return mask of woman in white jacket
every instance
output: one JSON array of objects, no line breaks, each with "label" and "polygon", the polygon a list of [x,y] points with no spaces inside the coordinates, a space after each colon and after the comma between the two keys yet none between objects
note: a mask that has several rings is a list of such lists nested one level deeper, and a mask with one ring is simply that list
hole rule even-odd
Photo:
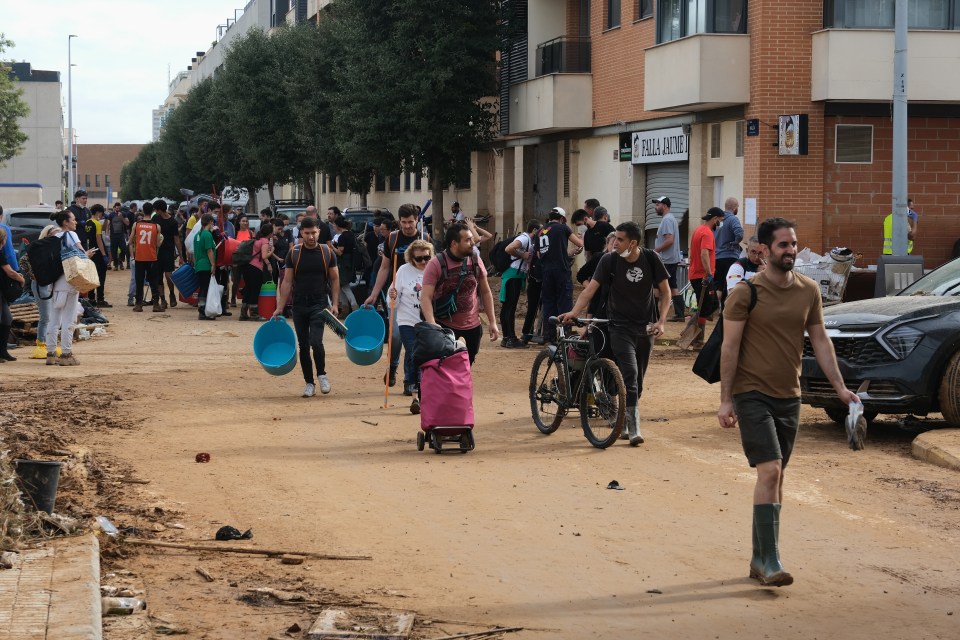
[{"label": "woman in white jacket", "polygon": [[[79,292],[67,282],[65,275],[61,275],[53,285],[53,294],[50,304],[50,315],[46,335],[46,365],[74,366],[80,364],[72,354],[73,330],[75,321],[82,310],[78,302]],[[55,221],[59,227],[52,235],[61,238],[64,246],[82,250],[82,246],[76,233],[77,221],[72,211],[65,210],[57,213]],[[56,354],[58,334],[63,354],[58,358]],[[86,252],[88,258],[99,249],[93,248]]]}]

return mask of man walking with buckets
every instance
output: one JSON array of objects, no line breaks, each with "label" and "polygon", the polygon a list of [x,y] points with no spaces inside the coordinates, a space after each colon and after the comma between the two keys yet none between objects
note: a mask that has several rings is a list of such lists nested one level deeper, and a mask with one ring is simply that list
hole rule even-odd
[{"label": "man walking with buckets", "polygon": [[[328,308],[334,317],[338,314],[339,285],[339,271],[335,254],[328,246],[319,243],[320,230],[316,219],[308,217],[302,221],[300,233],[303,242],[290,251],[284,275],[277,296],[277,307],[272,319],[280,317],[293,288],[293,319],[299,350],[299,358],[306,385],[302,397],[313,397],[316,391],[313,367],[315,361],[317,378],[321,393],[328,394],[332,388],[326,373],[323,341],[324,321],[322,313]],[[311,348],[313,352],[313,362],[311,362]]]},{"label": "man walking with buckets", "polygon": [[[626,417],[623,437],[629,438],[630,446],[636,446],[645,442],[639,427],[639,398],[642,393],[643,381],[655,337],[663,334],[665,317],[671,305],[669,275],[656,252],[639,246],[642,238],[640,227],[634,222],[625,222],[617,226],[613,252],[603,255],[592,278],[578,298],[572,310],[560,316],[561,321],[568,323],[586,311],[592,298],[604,283],[608,288],[607,309],[611,347],[626,388]],[[659,293],[659,313],[654,295],[655,288]]]},{"label": "man walking with buckets", "polygon": [[836,359],[832,343],[824,328],[821,295],[817,282],[792,271],[798,249],[794,223],[782,218],[770,218],[760,225],[757,236],[768,265],[747,284],[735,286],[729,294],[723,314],[723,343],[721,353],[721,401],[717,416],[721,427],[734,428],[739,420],[742,446],[750,466],[756,468],[757,478],[753,496],[753,548],[749,575],[765,586],[786,586],[793,583],[793,576],[782,567],[779,554],[780,514],[783,496],[784,470],[790,458],[798,430],[801,404],[799,379],[804,331],[808,333],[818,363],[844,404],[859,402],[857,395],[845,387]]}]

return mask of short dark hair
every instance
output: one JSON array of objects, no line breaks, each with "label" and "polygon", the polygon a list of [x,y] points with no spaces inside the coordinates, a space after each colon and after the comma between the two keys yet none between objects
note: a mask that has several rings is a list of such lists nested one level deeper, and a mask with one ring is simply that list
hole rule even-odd
[{"label": "short dark hair", "polygon": [[527,233],[530,233],[539,229],[542,228],[542,223],[537,219],[531,219],[527,224]]},{"label": "short dark hair", "polygon": [[153,204],[153,210],[160,212],[167,212],[167,202],[161,199],[157,199]]},{"label": "short dark hair", "polygon": [[635,240],[639,243],[641,240],[641,230],[638,224],[633,221],[628,221],[620,224],[616,227],[616,231],[624,233],[629,240]]},{"label": "short dark hair", "polygon": [[103,205],[96,203],[98,204],[94,204],[91,208],[91,213],[104,213],[105,209]]},{"label": "short dark hair", "polygon": [[56,199],[55,204],[61,204],[62,206],[63,202],[62,200],[57,200]]},{"label": "short dark hair", "polygon": [[335,226],[339,228],[344,229],[350,230],[352,228],[351,225],[343,215],[337,215],[333,221]]},{"label": "short dark hair", "polygon": [[135,210],[139,208],[137,203],[136,202],[132,202],[130,205],[130,209],[133,210]]},{"label": "short dark hair", "polygon": [[453,242],[459,242],[461,232],[466,230],[469,234],[469,228],[463,223],[456,222],[447,229],[444,239],[444,246],[449,249]]},{"label": "short dark hair", "polygon": [[264,222],[260,227],[257,234],[257,238],[263,238],[268,237],[273,234],[274,230],[273,224],[269,222]]},{"label": "short dark hair", "polygon": [[326,211],[333,211],[334,213],[335,218],[340,216],[342,212],[340,208],[334,205],[335,206],[329,206]]},{"label": "short dark hair", "polygon": [[148,201],[143,204],[141,210],[145,218],[149,216],[153,213],[154,208],[152,203]]},{"label": "short dark hair", "polygon": [[211,213],[208,212],[203,214],[200,219],[201,228],[202,228],[213,222],[215,220],[215,216]]},{"label": "short dark hair", "polygon": [[222,203],[221,208],[224,213],[228,213],[232,209],[232,205],[231,205],[227,203]]},{"label": "short dark hair", "polygon": [[398,214],[399,218],[403,218],[416,217],[418,216],[416,205],[407,203],[409,204],[404,204],[399,207]]},{"label": "short dark hair", "polygon": [[259,215],[265,215],[272,216],[272,210],[269,208],[265,208],[260,211]]},{"label": "short dark hair", "polygon": [[596,208],[600,206],[599,200],[595,198],[590,198],[585,200],[585,207]]},{"label": "short dark hair", "polygon": [[793,222],[781,217],[769,218],[762,222],[758,228],[757,235],[759,243],[770,247],[776,231],[783,228],[795,229],[797,225]]},{"label": "short dark hair", "polygon": [[300,229],[310,229],[317,228],[317,223],[315,219],[311,216],[307,216],[303,218],[300,224]]},{"label": "short dark hair", "polygon": [[190,214],[194,214],[199,212],[199,207],[195,206],[191,206],[189,210],[189,211]]},{"label": "short dark hair", "polygon": [[577,209],[572,215],[571,221],[575,225],[579,225],[589,215],[587,211],[583,209]]}]

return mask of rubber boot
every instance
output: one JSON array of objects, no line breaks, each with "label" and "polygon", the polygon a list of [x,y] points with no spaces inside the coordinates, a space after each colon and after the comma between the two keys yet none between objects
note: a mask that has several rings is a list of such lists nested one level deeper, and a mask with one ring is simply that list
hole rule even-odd
[{"label": "rubber boot", "polygon": [[682,320],[685,318],[685,304],[683,296],[678,294],[672,298],[675,314],[675,319]]},{"label": "rubber boot", "polygon": [[759,575],[760,583],[765,586],[787,586],[793,583],[793,578],[791,574],[784,570],[780,560],[778,542],[780,503],[754,505],[754,510],[757,532],[760,548],[761,563]]},{"label": "rubber boot", "polygon": [[639,425],[639,408],[636,406],[630,407],[626,407],[625,423],[629,436],[629,445],[634,447],[645,442],[640,432]]},{"label": "rubber boot", "polygon": [[259,314],[259,310],[258,305],[249,305],[249,308],[248,308],[250,320],[255,321],[260,321],[264,319]]},{"label": "rubber boot", "polygon": [[750,565],[749,577],[752,579],[760,579],[762,564],[763,566],[756,516],[756,510],[754,509],[752,524],[752,555]]},{"label": "rubber boot", "polygon": [[243,321],[249,320],[249,316],[248,311],[249,307],[246,303],[242,303],[240,307],[239,317],[238,320]]},{"label": "rubber boot", "polygon": [[0,360],[11,361],[16,361],[17,358],[11,355],[8,350],[8,341],[11,329],[11,325],[0,325]]}]

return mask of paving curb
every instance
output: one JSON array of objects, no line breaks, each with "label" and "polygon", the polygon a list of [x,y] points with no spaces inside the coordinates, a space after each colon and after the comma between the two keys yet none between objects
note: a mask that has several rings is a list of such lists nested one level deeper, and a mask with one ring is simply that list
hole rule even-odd
[{"label": "paving curb", "polygon": [[102,634],[100,587],[100,560],[98,539],[92,533],[73,541],[68,545],[58,544],[51,580],[51,595],[47,637],[68,640],[101,640]]},{"label": "paving curb", "polygon": [[913,457],[947,468],[960,471],[960,429],[945,429],[922,433],[915,438],[911,448]]}]

